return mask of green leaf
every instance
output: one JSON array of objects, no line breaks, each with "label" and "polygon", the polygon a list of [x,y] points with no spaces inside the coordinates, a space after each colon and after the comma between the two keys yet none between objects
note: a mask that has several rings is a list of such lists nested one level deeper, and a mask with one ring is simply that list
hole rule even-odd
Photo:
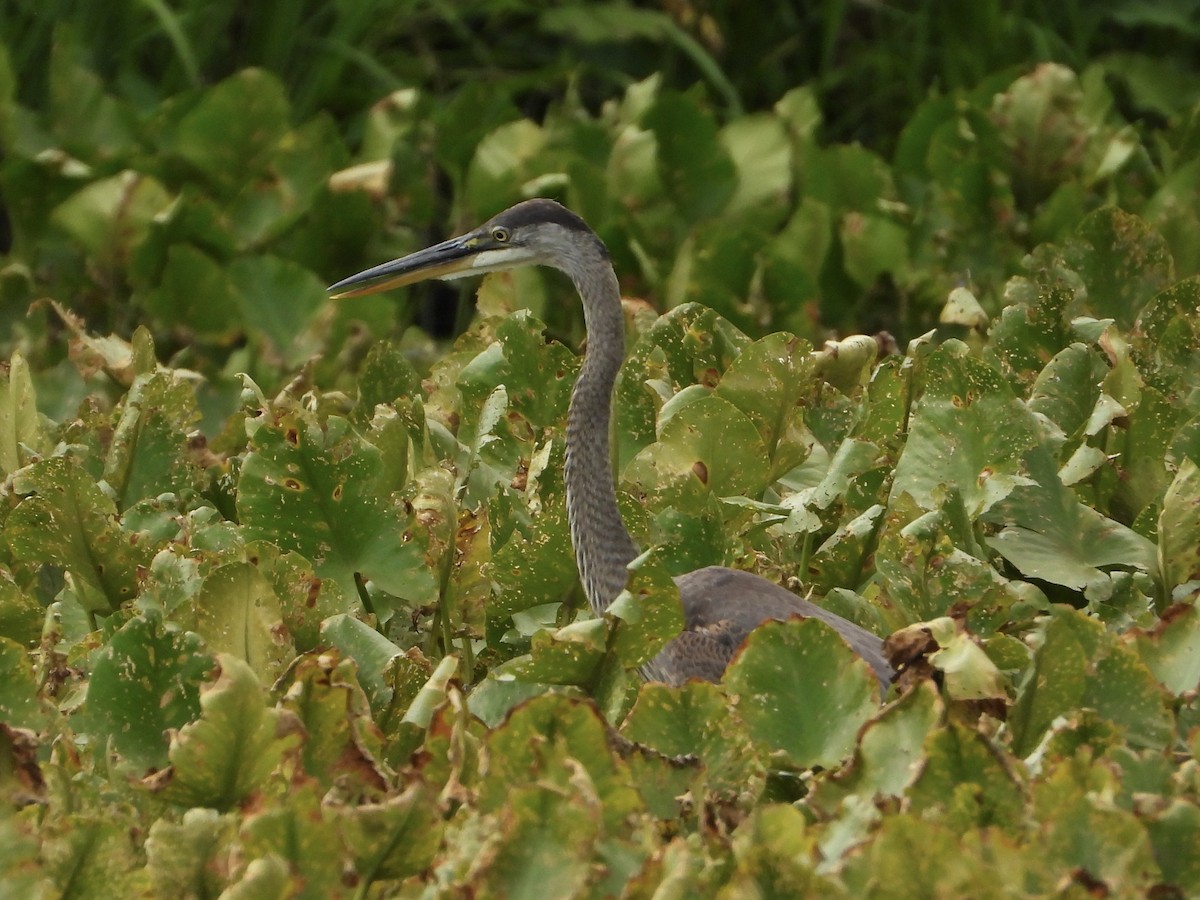
[{"label": "green leaf", "polygon": [[684,622],[683,611],[678,599],[678,592],[666,570],[652,560],[643,560],[631,566],[631,574],[625,589],[607,609],[607,613],[619,620],[610,647],[622,664],[628,668],[640,666],[651,660],[663,647],[683,629]]},{"label": "green leaf", "polygon": [[237,822],[232,814],[222,814],[212,809],[194,808],[186,811],[178,823],[162,817],[151,825],[145,844],[147,867],[155,892],[161,896],[175,894],[198,897],[217,896],[226,886],[227,860],[236,836]]},{"label": "green leaf", "polygon": [[852,760],[836,777],[819,782],[808,802],[815,808],[833,813],[847,795],[855,794],[872,803],[877,795],[901,797],[926,766],[926,740],[944,714],[944,706],[933,682],[921,682],[914,689],[903,694],[894,702],[889,704],[864,726]]},{"label": "green leaf", "polygon": [[292,671],[292,682],[280,705],[295,714],[308,735],[302,750],[303,769],[327,790],[337,784],[340,790],[356,796],[376,797],[386,791],[388,784],[387,774],[377,761],[381,750],[380,736],[370,719],[370,706],[355,678],[355,663],[351,660],[339,660],[334,652],[302,657]]},{"label": "green leaf", "polygon": [[199,416],[192,388],[170,371],[161,371],[136,377],[124,399],[105,462],[104,479],[116,494],[122,512],[138,501],[165,493],[183,493],[194,484],[193,466],[187,455],[189,436]]},{"label": "green leaf", "polygon": [[1121,329],[1128,331],[1146,302],[1170,283],[1172,262],[1165,240],[1145,222],[1134,215],[1110,206],[1095,211],[1082,221],[1074,234],[1079,243],[1070,254],[1071,263],[1087,285],[1085,309],[1097,318],[1113,318]]},{"label": "green leaf", "polygon": [[495,676],[545,684],[590,686],[594,684],[602,669],[608,648],[609,625],[606,619],[585,619],[554,630],[544,629],[532,635],[530,656],[512,659],[493,670]]},{"label": "green leaf", "polygon": [[[1059,715],[1077,708],[1084,693],[1088,652],[1075,631],[1060,614],[1048,620],[1042,631],[1043,641],[1034,654],[1033,661],[1018,689],[1017,697],[1008,719],[1013,735],[1013,753],[1019,757],[1026,757],[1033,751],[1041,737]],[[1092,628],[1101,627],[1093,623],[1086,623]]]},{"label": "green leaf", "polygon": [[1016,486],[1028,482],[1021,474],[1021,463],[1025,453],[1037,443],[1038,427],[1027,409],[1013,395],[1009,387],[992,368],[968,355],[965,345],[950,340],[930,356],[925,375],[925,390],[915,407],[911,420],[909,437],[896,468],[891,497],[906,491],[925,509],[937,509],[939,496],[949,487],[960,491],[969,518],[977,517],[1008,495]]},{"label": "green leaf", "polygon": [[513,710],[506,722],[487,737],[486,750],[489,761],[486,777],[480,786],[479,808],[482,813],[503,808],[513,790],[528,785],[559,789],[566,797],[578,793],[570,773],[581,766],[600,805],[596,811],[608,828],[618,828],[623,820],[641,809],[641,800],[634,787],[627,766],[613,754],[607,726],[591,703],[552,694],[547,694],[531,700]]},{"label": "green leaf", "polygon": [[481,136],[467,171],[463,194],[471,198],[476,209],[492,214],[515,201],[514,186],[524,183],[545,171],[546,157],[544,150],[547,139],[545,131],[529,119],[522,118],[493,129]]},{"label": "green leaf", "polygon": [[1177,886],[1184,895],[1200,891],[1200,808],[1193,802],[1180,798],[1173,798],[1163,809],[1157,810],[1150,816],[1141,819],[1149,835],[1155,859],[1162,871],[1162,883]]},{"label": "green leaf", "polygon": [[796,897],[839,897],[844,895],[832,878],[819,876],[814,861],[820,857],[816,834],[808,826],[804,814],[793,806],[775,803],[757,806],[743,823],[739,824],[733,840],[733,849],[738,866],[725,888],[729,896]]},{"label": "green leaf", "polygon": [[175,243],[169,249],[158,285],[135,294],[134,302],[153,318],[166,324],[188,329],[213,340],[230,341],[243,325],[237,290],[224,266],[203,250],[188,243]]},{"label": "green leaf", "polygon": [[704,764],[706,788],[717,793],[741,791],[758,782],[763,777],[763,762],[752,745],[744,723],[720,687],[704,682],[694,681],[679,687],[651,683],[642,687],[635,704],[621,727],[624,736],[670,757],[696,756]]},{"label": "green leaf", "polygon": [[[267,579],[251,563],[237,562],[217,567],[207,575],[200,590],[190,604],[188,625],[203,638],[209,653],[232,655],[247,663],[258,678],[265,683],[273,682],[296,654],[290,636],[283,624],[279,600]],[[183,617],[178,611],[173,618],[179,619]]]},{"label": "green leaf", "polygon": [[776,754],[788,765],[804,769],[819,766],[830,768],[837,766],[852,752],[859,728],[879,710],[878,680],[832,629],[817,620],[807,619],[801,621],[769,622],[753,632],[726,673],[724,681],[730,692],[738,697],[740,712],[755,743]]},{"label": "green leaf", "polygon": [[659,172],[669,194],[685,220],[696,221],[716,215],[725,208],[736,187],[736,170],[727,152],[719,142],[717,128],[709,114],[692,97],[663,91],[643,119],[643,125],[653,131],[657,139]]},{"label": "green leaf", "polygon": [[1094,878],[1132,894],[1144,892],[1160,880],[1147,831],[1134,815],[1100,799],[1110,777],[1101,771],[1085,771],[1086,762],[1073,763],[1069,761],[1060,765],[1040,784],[1034,787],[1033,813],[1041,824],[1040,847],[1047,860],[1059,871],[1081,870],[1090,879]]},{"label": "green leaf", "polygon": [[144,890],[144,877],[137,860],[137,854],[128,826],[110,816],[103,818],[85,814],[66,816],[55,834],[45,842],[42,855],[46,872],[55,888],[62,893],[85,900],[102,900],[116,896],[135,896]]},{"label": "green leaf", "polygon": [[1179,696],[1194,690],[1200,682],[1200,613],[1194,604],[1178,603],[1167,609],[1157,625],[1147,632],[1138,632],[1136,638],[1138,651],[1142,660],[1162,685],[1174,695]]},{"label": "green leaf", "polygon": [[752,215],[758,223],[774,225],[781,221],[788,211],[786,201],[792,186],[792,158],[791,145],[784,125],[778,117],[767,114],[745,116],[732,120],[720,130],[719,140],[734,165],[737,175],[737,186],[725,209],[726,214],[732,216]]},{"label": "green leaf", "polygon": [[654,321],[635,345],[622,369],[614,394],[615,432],[617,444],[618,470],[622,470],[641,449],[655,440],[658,408],[682,387],[696,383],[713,384],[750,341],[745,335],[713,311],[693,303],[672,309]]},{"label": "green leaf", "polygon": [[233,656],[220,653],[217,657],[216,680],[201,688],[200,698],[201,716],[172,736],[168,754],[171,766],[146,780],[146,784],[168,801],[183,806],[207,806],[222,810],[231,809],[262,787],[284,758],[294,752],[301,742],[299,724],[293,714],[268,707],[266,693],[247,663]]},{"label": "green leaf", "polygon": [[1101,385],[1108,370],[1097,353],[1083,344],[1075,343],[1058,353],[1038,375],[1029,398],[1029,409],[1044,415],[1056,424],[1068,438],[1081,431],[1092,415],[1101,393]]},{"label": "green leaf", "polygon": [[0,573],[0,637],[6,638],[28,647],[36,644],[41,635],[46,614],[45,608],[20,588],[7,573]]},{"label": "green leaf", "polygon": [[1100,566],[1135,567],[1153,573],[1157,570],[1157,548],[1149,541],[1126,527],[1078,501],[1072,491],[1063,485],[1048,454],[1036,451],[1029,459],[1029,471],[1037,485],[1018,487],[989,517],[1007,523],[999,533],[986,539],[988,544],[1011,562],[1024,574],[1077,590],[1089,589],[1089,593],[1111,591],[1109,579]]},{"label": "green leaf", "polygon": [[862,288],[869,288],[882,275],[889,275],[901,280],[907,277],[909,268],[908,253],[909,236],[906,227],[881,216],[849,212],[842,218],[839,230],[846,273]]},{"label": "green leaf", "polygon": [[148,232],[153,218],[165,211],[171,199],[165,188],[152,177],[127,169],[116,175],[92,182],[57,207],[52,214],[53,221],[82,245],[97,262],[110,267],[121,264]]},{"label": "green leaf", "polygon": [[38,686],[32,667],[23,647],[4,637],[0,637],[0,720],[11,727],[38,731],[46,725],[47,715],[40,702]]},{"label": "green leaf", "polygon": [[51,560],[66,569],[73,577],[76,594],[87,611],[109,613],[137,594],[136,566],[145,562],[130,536],[123,533],[116,524],[116,507],[84,471],[64,457],[55,457],[35,464],[21,471],[13,481],[17,493],[29,495],[10,514],[5,523],[5,538],[14,557],[28,565],[41,565]]},{"label": "green leaf", "polygon": [[310,270],[296,263],[273,256],[256,255],[237,259],[229,266],[228,275],[236,291],[241,311],[241,320],[251,332],[265,337],[271,352],[278,355],[288,367],[298,366],[320,351],[317,334],[311,332],[318,311],[326,307],[327,298],[322,284]]},{"label": "green leaf", "polygon": [[420,394],[420,378],[409,358],[391,342],[380,341],[371,345],[358,374],[357,384],[358,394],[356,407],[357,421],[370,421],[375,413],[376,406],[382,404],[390,406],[400,399],[407,400]]},{"label": "green leaf", "polygon": [[354,660],[357,667],[357,678],[378,718],[382,719],[381,713],[390,707],[393,701],[393,689],[387,678],[388,669],[394,658],[403,656],[403,650],[367,624],[347,614],[339,614],[326,619],[321,626],[321,637],[338,649],[343,657]]},{"label": "green leaf", "polygon": [[1016,832],[1024,825],[1025,806],[1023,788],[1011,764],[985,736],[973,730],[951,722],[930,733],[925,745],[925,759],[920,772],[906,795],[913,811],[931,818],[934,813],[952,827],[963,830],[974,827],[995,827]]},{"label": "green leaf", "polygon": [[364,804],[343,808],[339,820],[343,841],[353,854],[356,870],[364,885],[369,885],[382,880],[403,878],[423,872],[432,864],[440,847],[445,827],[434,795],[424,783],[419,781],[411,784],[401,793],[379,804]]},{"label": "green leaf", "polygon": [[1090,709],[1117,726],[1132,745],[1159,748],[1169,741],[1173,729],[1163,690],[1134,651],[1105,630],[1103,625],[1068,607],[1055,605],[1042,631],[1042,642],[1034,653],[1033,663],[1022,681],[1008,722],[1013,733],[1013,750],[1019,756],[1027,756],[1057,717],[1079,710]]},{"label": "green leaf", "polygon": [[87,700],[81,716],[73,720],[76,730],[90,735],[101,748],[106,740],[111,749],[141,771],[163,768],[168,762],[168,731],[178,729],[200,716],[199,690],[214,666],[197,636],[163,623],[158,613],[148,612],[129,620],[113,635],[96,660],[88,686]]},{"label": "green leaf", "polygon": [[1200,581],[1200,467],[1192,459],[1183,459],[1163,499],[1158,524],[1158,559],[1164,586],[1169,590],[1193,581]]},{"label": "green leaf", "polygon": [[803,410],[800,402],[816,388],[815,361],[807,342],[786,334],[777,333],[748,344],[722,375],[713,394],[729,401],[746,415],[755,426],[771,460],[771,474],[778,476],[800,464],[808,454],[809,444],[803,431]]},{"label": "green leaf", "polygon": [[622,473],[623,480],[639,485],[644,493],[652,492],[666,503],[679,496],[687,496],[697,485],[718,497],[747,495],[756,496],[766,487],[770,469],[766,448],[756,429],[747,417],[728,401],[712,393],[684,406],[662,424],[658,441],[641,452]]},{"label": "green leaf", "polygon": [[254,430],[251,447],[242,464],[237,495],[238,515],[249,538],[266,540],[311,559],[319,575],[336,580],[349,596],[357,593],[354,577],[357,572],[392,595],[416,602],[428,601],[437,586],[419,541],[404,539],[406,524],[402,512],[376,489],[383,470],[380,451],[353,433],[345,420],[330,418],[324,429],[306,417],[288,415]]},{"label": "green leaf", "polygon": [[13,351],[6,374],[0,372],[0,474],[6,476],[32,461],[34,457],[47,451],[50,447],[38,413],[35,393],[28,363],[19,351]]},{"label": "green leaf", "polygon": [[222,194],[229,195],[264,169],[278,151],[279,143],[287,132],[290,109],[284,88],[274,75],[259,69],[246,69],[228,78],[201,95],[198,103],[179,122],[168,141],[171,153],[198,169]]},{"label": "green leaf", "polygon": [[334,896],[342,886],[342,849],[339,844],[336,822],[333,816],[326,813],[315,785],[309,782],[292,788],[281,802],[267,805],[245,816],[239,836],[240,851],[246,858],[280,860],[286,863],[288,871],[296,884],[290,892],[276,894],[263,893],[256,896],[287,896],[313,898]]}]

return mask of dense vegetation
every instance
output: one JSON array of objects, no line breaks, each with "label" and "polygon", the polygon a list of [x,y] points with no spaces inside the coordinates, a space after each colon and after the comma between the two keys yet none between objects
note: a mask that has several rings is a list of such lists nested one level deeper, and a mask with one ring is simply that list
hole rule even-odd
[{"label": "dense vegetation", "polygon": [[[775,6],[754,18],[734,4],[267,4],[123,5],[11,2],[0,8],[0,185],[9,243],[0,265],[5,371],[0,391],[0,880],[14,896],[817,896],[1196,896],[1200,886],[1200,26],[1189,4],[979,4]],[[627,296],[629,358],[617,389],[617,471],[627,521],[647,552],[606,620],[584,617],[565,525],[563,423],[583,333],[577,301],[560,277],[532,271],[488,279],[476,297],[441,286],[330,304],[322,286],[370,263],[411,250],[531,195],[556,196],[586,216],[609,244]],[[643,686],[634,670],[680,627],[671,575],[713,562],[747,568],[796,588],[884,636],[904,674],[885,697],[864,664],[818,622],[772,623],[751,637],[721,685]]]}]

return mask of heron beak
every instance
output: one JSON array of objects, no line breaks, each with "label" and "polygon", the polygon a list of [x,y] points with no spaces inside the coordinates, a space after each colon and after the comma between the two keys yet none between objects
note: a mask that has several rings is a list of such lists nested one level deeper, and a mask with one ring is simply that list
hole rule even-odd
[{"label": "heron beak", "polygon": [[470,234],[451,239],[392,261],[368,269],[339,281],[326,289],[333,300],[367,295],[432,279],[447,279],[471,274],[477,255],[487,248],[478,235]]}]

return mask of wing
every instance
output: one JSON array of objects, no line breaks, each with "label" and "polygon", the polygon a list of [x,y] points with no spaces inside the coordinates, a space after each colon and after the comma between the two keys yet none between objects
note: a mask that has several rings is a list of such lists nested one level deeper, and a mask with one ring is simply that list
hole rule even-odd
[{"label": "wing", "polygon": [[768,620],[785,620],[795,615],[818,619],[833,628],[853,650],[871,666],[885,689],[896,674],[884,655],[882,640],[867,630],[757,575],[724,567],[713,566],[700,569],[676,578],[685,615],[685,631],[665,648],[647,667],[647,676],[677,684],[694,677],[717,682],[739,645],[757,626]]}]

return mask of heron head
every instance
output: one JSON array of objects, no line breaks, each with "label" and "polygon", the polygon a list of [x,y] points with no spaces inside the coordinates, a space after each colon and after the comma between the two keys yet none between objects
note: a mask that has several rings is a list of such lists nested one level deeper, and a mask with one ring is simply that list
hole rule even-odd
[{"label": "heron head", "polygon": [[400,258],[371,268],[335,283],[327,289],[331,296],[338,299],[371,294],[431,279],[447,280],[530,265],[546,265],[569,270],[571,262],[582,250],[597,249],[607,258],[603,245],[582,219],[556,202],[545,199],[533,199],[518,204],[502,212],[470,232]]}]

